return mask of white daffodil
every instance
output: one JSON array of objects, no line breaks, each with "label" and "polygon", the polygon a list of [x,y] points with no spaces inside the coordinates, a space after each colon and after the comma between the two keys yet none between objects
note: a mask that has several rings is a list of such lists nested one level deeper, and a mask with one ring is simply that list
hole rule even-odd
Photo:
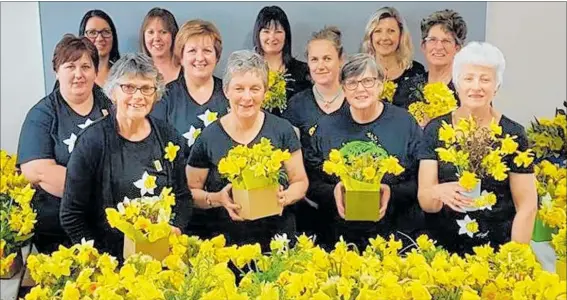
[{"label": "white daffodil", "polygon": [[190,148],[195,142],[198,136],[201,134],[202,130],[202,129],[191,126],[189,131],[183,134],[183,137],[187,139],[187,143]]},{"label": "white daffodil", "polygon": [[218,113],[216,112],[211,112],[208,108],[204,113],[198,116],[198,118],[202,120],[204,123],[205,127],[206,127],[212,123],[216,120],[217,120]]},{"label": "white daffodil", "polygon": [[122,214],[125,214],[126,211],[123,203],[121,202],[122,203],[118,203],[117,208],[118,212]]},{"label": "white daffodil", "polygon": [[140,189],[141,196],[143,196],[147,193],[151,194],[152,196],[154,193],[154,189],[157,187],[156,182],[156,177],[150,175],[146,172],[145,171],[142,177],[142,178],[135,182],[134,183],[135,186]]},{"label": "white daffodil", "polygon": [[73,151],[75,143],[77,139],[77,136],[73,133],[71,133],[71,136],[63,141],[64,144],[68,145],[68,152],[71,153]]},{"label": "white daffodil", "polygon": [[129,205],[130,204],[130,200],[126,195],[123,200],[123,202],[125,205]]},{"label": "white daffodil", "polygon": [[87,127],[94,122],[89,118],[87,118],[85,122],[86,123],[80,124],[77,126],[82,129],[83,129]]},{"label": "white daffodil", "polygon": [[466,234],[471,238],[479,231],[478,224],[475,219],[470,219],[469,215],[465,215],[465,218],[461,220],[456,220],[456,221],[460,228],[458,233],[459,235]]},{"label": "white daffodil", "polygon": [[88,241],[83,237],[81,240],[81,245],[85,245],[89,246],[94,247],[94,240],[88,240]]}]

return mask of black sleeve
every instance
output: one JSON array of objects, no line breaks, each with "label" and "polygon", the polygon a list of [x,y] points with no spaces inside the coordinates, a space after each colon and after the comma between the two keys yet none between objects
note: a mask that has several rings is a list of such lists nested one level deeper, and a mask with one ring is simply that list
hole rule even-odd
[{"label": "black sleeve", "polygon": [[436,119],[427,124],[424,130],[418,146],[417,157],[418,161],[421,160],[437,160],[437,153],[434,151],[437,147],[438,135],[439,127],[439,123]]},{"label": "black sleeve", "polygon": [[73,243],[80,243],[82,238],[89,240],[93,240],[95,236],[93,229],[87,222],[87,216],[93,213],[93,206],[96,199],[93,199],[96,189],[96,184],[101,184],[97,177],[98,161],[103,152],[103,137],[101,133],[97,135],[93,128],[88,128],[91,130],[86,130],[79,136],[74,149],[67,165],[66,179],[63,196],[61,200],[60,214],[61,224],[66,233],[69,235]]},{"label": "black sleeve", "polygon": [[[192,215],[193,199],[187,184],[187,179],[185,171],[185,161],[184,156],[179,156],[173,162],[173,192],[175,195],[176,200],[173,209],[174,217],[171,223],[181,230],[184,230],[187,226]],[[185,143],[184,139],[177,133],[172,126],[169,130],[169,134],[173,143],[182,146],[178,153],[183,154],[183,146]]]},{"label": "black sleeve", "polygon": [[306,197],[317,203],[322,211],[331,211],[335,208],[334,195],[334,189],[339,180],[324,172],[323,171],[323,165],[325,157],[319,145],[320,141],[320,137],[316,133],[309,140],[308,146],[306,147],[304,155],[305,166],[309,181],[309,185]]},{"label": "black sleeve", "polygon": [[208,130],[204,130],[204,132],[200,134],[197,138],[195,142],[192,146],[189,156],[187,160],[187,165],[196,168],[209,169],[211,168],[211,164],[208,157],[207,152],[206,146],[207,148],[206,142],[209,132]]},{"label": "black sleeve", "polygon": [[[516,150],[523,152],[529,149],[529,144],[526,133],[522,125],[516,124],[515,129],[509,134],[512,136],[517,135],[516,141],[518,144],[518,149]],[[516,155],[510,155],[507,164],[511,170],[508,172],[514,173],[518,173],[527,174],[534,173],[534,163],[531,163],[528,167],[522,166],[518,167],[513,161]]]},{"label": "black sleeve", "polygon": [[425,67],[420,63],[416,61],[413,61],[413,63],[412,67],[414,70],[414,74],[419,74],[424,75],[425,73]]},{"label": "black sleeve", "polygon": [[29,111],[23,124],[20,134],[17,155],[17,164],[18,166],[27,162],[38,159],[55,159],[54,148],[54,142],[51,136],[51,128],[54,116],[45,106],[35,106]]},{"label": "black sleeve", "polygon": [[284,124],[282,124],[282,130],[283,128],[282,136],[282,140],[283,150],[287,149],[291,153],[292,153],[300,149],[301,149],[301,144],[299,139],[293,127],[288,121],[284,120]]}]

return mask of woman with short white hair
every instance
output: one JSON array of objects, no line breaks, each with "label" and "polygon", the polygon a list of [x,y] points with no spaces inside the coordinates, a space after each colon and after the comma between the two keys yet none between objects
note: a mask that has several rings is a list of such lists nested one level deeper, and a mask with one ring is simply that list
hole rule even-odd
[{"label": "woman with short white hair", "polygon": [[[458,185],[455,166],[441,161],[435,149],[444,145],[438,138],[440,128],[443,122],[455,125],[459,120],[471,117],[477,118],[479,126],[488,127],[493,119],[502,129],[502,135],[517,136],[518,151],[526,151],[528,147],[527,137],[523,127],[496,110],[491,104],[502,83],[505,66],[504,56],[498,48],[486,42],[471,42],[455,56],[452,75],[455,80],[455,86],[461,100],[460,107],[452,112],[434,119],[425,127],[424,136],[420,145],[419,191],[418,196],[422,210],[433,214],[431,232],[437,241],[448,250],[459,253],[470,253],[473,247],[489,243],[494,247],[510,241],[529,243],[537,209],[537,197],[533,166],[519,167],[510,160],[506,162],[509,169],[507,178],[503,181],[497,181],[489,177],[482,180],[481,190],[494,193],[498,200],[491,210],[481,210],[465,213],[464,207],[471,205],[472,199],[460,194],[466,190]],[[478,223],[478,233],[473,235],[459,234],[458,220],[466,219],[467,216]]]}]

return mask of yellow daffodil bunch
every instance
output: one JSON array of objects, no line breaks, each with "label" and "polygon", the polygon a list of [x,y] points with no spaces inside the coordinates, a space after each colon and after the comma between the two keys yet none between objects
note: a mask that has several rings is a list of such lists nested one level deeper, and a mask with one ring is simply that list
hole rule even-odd
[{"label": "yellow daffodil bunch", "polygon": [[112,228],[117,228],[133,241],[145,241],[154,242],[158,240],[169,236],[171,229],[169,223],[172,213],[172,206],[175,205],[175,196],[171,192],[171,188],[165,187],[159,196],[135,198],[131,200],[125,197],[124,201],[117,205],[117,209],[109,208],[105,210],[109,224]]},{"label": "yellow daffodil bunch", "polygon": [[288,150],[275,149],[270,140],[266,138],[261,138],[261,141],[251,147],[247,147],[242,145],[237,146],[229,151],[227,155],[220,160],[218,167],[219,173],[230,181],[235,186],[246,190],[254,179],[264,179],[270,184],[277,184],[281,176],[284,176],[285,172],[282,169],[282,163],[292,158]]},{"label": "yellow daffodil bunch", "polygon": [[553,119],[545,118],[536,118],[535,122],[531,122],[531,126],[527,130],[528,139],[530,143],[530,147],[532,147],[538,159],[543,159],[558,158],[564,161],[567,159],[567,149],[565,140],[567,137],[567,123],[565,111],[557,110],[555,117]]},{"label": "yellow daffodil bunch", "polygon": [[566,191],[567,179],[567,168],[556,165],[546,160],[544,160],[535,166],[536,183],[538,194],[540,201],[540,207],[538,211],[538,217],[542,220],[544,224],[552,228],[561,228],[566,222],[567,217],[566,213],[567,203]]},{"label": "yellow daffodil bunch", "polygon": [[510,155],[515,155],[513,162],[518,166],[528,167],[533,161],[533,155],[530,149],[524,152],[518,151],[518,144],[515,140],[517,136],[502,136],[502,128],[493,120],[489,127],[480,127],[471,116],[467,119],[460,119],[455,126],[448,124],[443,120],[442,126],[439,130],[439,140],[444,143],[444,147],[440,147],[434,150],[438,153],[440,161],[451,163],[456,167],[459,179],[459,184],[467,190],[473,190],[484,176],[490,176],[499,181],[505,180],[508,176],[509,167],[507,165],[504,158]]},{"label": "yellow daffodil bunch", "polygon": [[333,149],[330,151],[328,160],[323,163],[323,171],[328,174],[337,176],[343,181],[350,179],[366,183],[377,184],[381,183],[383,176],[388,173],[396,176],[401,174],[404,170],[395,156],[388,155],[384,149],[371,142],[354,141],[347,144],[340,149],[342,150]]},{"label": "yellow daffodil bunch", "polygon": [[383,89],[381,94],[380,99],[391,103],[393,102],[393,98],[396,92],[397,86],[397,84],[390,80],[386,80],[383,84]]},{"label": "yellow daffodil bunch", "polygon": [[287,108],[286,83],[286,78],[284,73],[273,71],[270,70],[268,74],[268,88],[266,92],[265,91],[264,101],[261,107],[271,112],[274,108],[278,108],[282,111]]},{"label": "yellow daffodil bunch", "polygon": [[35,193],[35,191],[23,176],[16,168],[16,157],[8,154],[5,150],[0,150],[0,227],[0,258],[2,261],[2,266],[0,269],[0,276],[7,274],[19,250],[25,242],[32,237],[37,215],[31,205],[31,201]]},{"label": "yellow daffodil bunch", "polygon": [[567,258],[567,226],[563,225],[556,234],[553,234],[551,243],[555,251],[558,260],[563,260],[561,261],[565,262]]},{"label": "yellow daffodil bunch", "polygon": [[430,120],[439,116],[447,114],[457,108],[457,103],[453,91],[448,88],[447,85],[441,82],[429,83],[424,85],[422,89],[417,90],[418,99],[420,100],[413,103],[408,107],[408,112],[413,115],[420,124],[427,120]]}]

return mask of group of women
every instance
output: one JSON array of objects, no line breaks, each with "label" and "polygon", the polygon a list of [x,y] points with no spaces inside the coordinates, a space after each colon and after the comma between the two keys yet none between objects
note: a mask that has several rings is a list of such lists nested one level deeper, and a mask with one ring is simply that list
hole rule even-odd
[{"label": "group of women", "polygon": [[[286,234],[289,239],[302,232],[315,235],[318,244],[331,248],[340,236],[361,248],[377,235],[400,234],[411,239],[425,232],[451,252],[469,253],[473,246],[488,243],[496,246],[511,240],[527,243],[530,238],[536,210],[536,191],[532,168],[512,167],[505,182],[482,181],[482,189],[495,192],[499,200],[491,211],[463,212],[460,208],[470,202],[456,181],[454,167],[440,162],[436,151],[441,122],[454,123],[471,115],[480,118],[482,126],[488,126],[493,118],[501,125],[504,134],[516,135],[520,151],[528,147],[523,127],[493,109],[492,102],[502,82],[505,60],[498,48],[483,42],[472,42],[465,46],[466,24],[457,12],[446,10],[435,12],[421,21],[421,45],[427,68],[414,60],[409,28],[397,10],[390,7],[381,8],[369,19],[359,54],[347,56],[343,48],[340,29],[328,26],[312,35],[306,46],[306,64],[292,56],[290,23],[284,11],[275,5],[260,9],[253,31],[254,50],[241,50],[230,54],[222,80],[213,75],[223,49],[221,34],[213,23],[202,20],[190,20],[179,27],[172,13],[162,8],[153,8],[144,19],[140,32],[140,52],[119,56],[116,28],[108,15],[100,10],[89,11],[82,20],[78,37],[67,35],[58,43],[52,60],[58,83],[52,92],[30,109],[22,127],[18,152],[18,163],[24,175],[37,189],[33,204],[38,213],[34,241],[40,252],[52,252],[59,244],[68,245],[86,239],[95,241],[95,247],[121,257],[123,236],[106,221],[105,208],[114,207],[125,198],[158,195],[164,187],[171,187],[176,197],[171,231],[209,238],[223,233],[231,244],[260,243],[265,251],[274,234]],[[289,151],[292,157],[282,166],[288,176],[277,195],[283,214],[252,221],[243,220],[232,198],[231,185],[218,171],[219,162],[234,146],[255,144],[267,137],[276,148]],[[384,177],[381,187],[380,221],[344,221],[344,187],[338,178],[324,173],[322,167],[331,150],[355,140],[375,142],[398,159],[405,171],[399,176]],[[419,124],[407,111],[417,84],[443,81],[459,99],[459,108],[444,116]],[[286,73],[286,110],[265,111],[262,107],[268,86],[269,70]],[[478,221],[482,234],[471,237],[459,233],[458,222],[466,215]],[[391,103],[379,99],[386,79],[398,85]],[[163,155],[170,143],[181,148],[175,157]]]}]

